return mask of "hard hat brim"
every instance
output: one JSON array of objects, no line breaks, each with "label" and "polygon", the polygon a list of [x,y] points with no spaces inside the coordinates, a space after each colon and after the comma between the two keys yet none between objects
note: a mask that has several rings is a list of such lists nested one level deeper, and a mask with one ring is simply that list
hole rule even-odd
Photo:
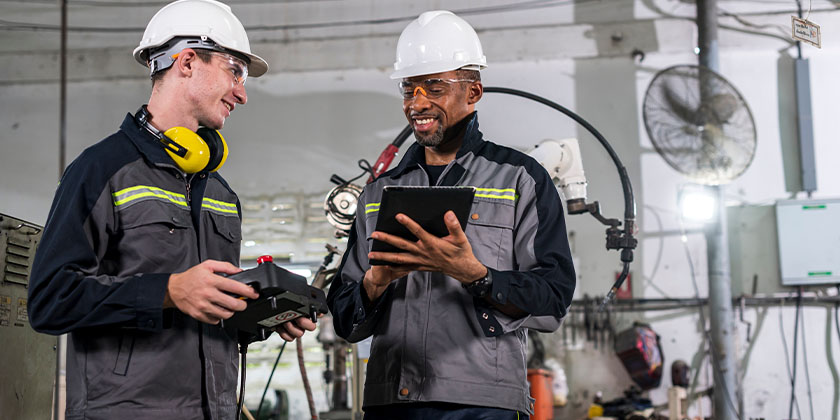
[{"label": "hard hat brim", "polygon": [[449,63],[442,63],[436,62],[434,63],[422,63],[413,65],[402,69],[396,70],[390,75],[390,79],[400,79],[424,75],[436,74],[454,70],[458,70],[467,67],[477,68],[478,71],[487,68],[487,65],[482,63],[468,64],[459,63],[456,65]]}]

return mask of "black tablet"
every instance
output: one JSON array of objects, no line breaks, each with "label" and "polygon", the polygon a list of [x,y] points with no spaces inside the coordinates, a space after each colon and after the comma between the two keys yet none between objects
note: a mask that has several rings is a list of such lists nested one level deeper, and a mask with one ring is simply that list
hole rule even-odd
[{"label": "black tablet", "polygon": [[[470,211],[475,193],[475,187],[467,186],[440,187],[396,186],[385,186],[381,200],[375,230],[398,236],[414,242],[418,239],[408,229],[396,220],[395,216],[400,213],[404,214],[416,222],[426,231],[439,237],[446,237],[449,233],[444,221],[444,216],[447,211],[452,210],[460,223],[462,230],[466,228],[467,219]],[[374,240],[371,251],[384,252],[401,252],[403,251],[382,241]],[[391,265],[384,261],[370,260],[370,265]]]}]

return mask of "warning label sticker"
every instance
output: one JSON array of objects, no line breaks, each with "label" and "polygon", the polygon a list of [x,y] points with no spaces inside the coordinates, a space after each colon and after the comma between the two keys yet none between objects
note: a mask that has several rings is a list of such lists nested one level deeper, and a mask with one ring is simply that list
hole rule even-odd
[{"label": "warning label sticker", "polygon": [[10,319],[11,313],[11,297],[4,295],[0,295],[0,326],[9,326]]},{"label": "warning label sticker", "polygon": [[19,298],[18,300],[17,317],[17,321],[22,322],[28,322],[27,299],[23,298]]},{"label": "warning label sticker", "polygon": [[284,323],[301,316],[301,314],[292,310],[290,310],[279,314],[262,320],[257,323],[260,325],[269,328]]}]

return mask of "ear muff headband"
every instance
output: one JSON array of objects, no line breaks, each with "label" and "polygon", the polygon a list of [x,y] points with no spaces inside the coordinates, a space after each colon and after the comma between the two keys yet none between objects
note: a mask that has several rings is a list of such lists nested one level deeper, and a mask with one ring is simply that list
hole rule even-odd
[{"label": "ear muff headband", "polygon": [[161,145],[179,168],[184,172],[190,174],[205,171],[214,172],[221,168],[225,162],[228,154],[228,149],[225,140],[218,131],[204,127],[199,128],[197,133],[185,127],[173,127],[162,133],[149,123],[151,116],[144,104],[135,115],[135,122],[159,140]]}]

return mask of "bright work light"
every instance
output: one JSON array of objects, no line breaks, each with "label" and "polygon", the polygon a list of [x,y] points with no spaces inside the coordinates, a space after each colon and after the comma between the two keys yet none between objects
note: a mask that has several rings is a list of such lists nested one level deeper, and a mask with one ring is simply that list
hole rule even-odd
[{"label": "bright work light", "polygon": [[679,204],[682,217],[685,221],[700,222],[709,222],[716,216],[717,200],[716,196],[708,189],[702,186],[692,185],[688,185],[681,188],[679,196]]}]

